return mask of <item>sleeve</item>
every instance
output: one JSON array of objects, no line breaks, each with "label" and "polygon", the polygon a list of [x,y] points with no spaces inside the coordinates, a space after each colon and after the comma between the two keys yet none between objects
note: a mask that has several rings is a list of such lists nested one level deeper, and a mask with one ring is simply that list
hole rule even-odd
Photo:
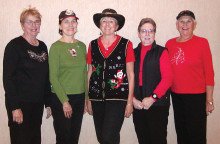
[{"label": "sleeve", "polygon": [[19,52],[17,49],[18,45],[17,47],[16,44],[11,41],[6,47],[5,49],[3,61],[3,83],[5,91],[5,94],[6,104],[10,109],[11,110],[19,109],[20,108],[19,101],[19,96],[16,83],[17,74],[16,71],[18,67],[19,57]]},{"label": "sleeve", "polygon": [[171,86],[172,85],[173,77],[170,61],[169,57],[168,52],[167,50],[164,50],[160,58],[160,67],[161,75],[161,79],[160,83],[159,83],[154,91],[154,93],[158,95],[158,98],[161,98]]},{"label": "sleeve", "polygon": [[126,63],[131,62],[135,62],[135,57],[134,53],[133,46],[132,42],[129,41],[127,49],[126,62]]},{"label": "sleeve", "polygon": [[87,56],[87,64],[91,64],[92,59],[91,52],[91,46],[89,45]]},{"label": "sleeve", "polygon": [[[50,107],[51,105],[50,106],[51,100],[51,95],[52,97],[51,89],[51,85],[49,81],[49,71],[48,69],[47,78],[46,76],[45,90],[45,107]],[[45,44],[45,49],[48,55],[48,53],[47,46]],[[48,65],[49,67],[49,64]]]},{"label": "sleeve", "polygon": [[[84,77],[85,79],[84,79],[84,84],[85,84],[85,100],[87,99],[87,96],[88,96],[88,88],[87,88],[87,63],[85,67]],[[85,55],[86,55],[86,50],[85,50]],[[85,46],[86,47],[86,46]],[[85,49],[86,49],[86,48]]]},{"label": "sleeve", "polygon": [[168,40],[165,45],[165,48],[169,49],[168,50],[169,53],[171,47],[173,47],[171,46],[175,44],[172,43],[175,43],[173,42],[177,40],[176,39],[177,38],[173,38],[175,39],[174,41],[173,39]]},{"label": "sleeve", "polygon": [[45,107],[50,107],[51,105],[51,97],[52,95],[51,90],[51,86],[49,80],[49,72],[48,70],[47,81],[46,79],[45,93]]},{"label": "sleeve", "polygon": [[205,39],[203,43],[203,51],[202,56],[204,67],[205,77],[206,81],[206,85],[209,85],[214,86],[214,72],[213,68],[212,55],[211,53],[209,44],[207,40]]},{"label": "sleeve", "polygon": [[69,101],[69,99],[66,94],[64,89],[62,87],[58,78],[59,64],[59,51],[57,46],[56,48],[53,44],[50,49],[49,56],[49,75],[50,81],[55,92],[62,104],[68,101]]}]

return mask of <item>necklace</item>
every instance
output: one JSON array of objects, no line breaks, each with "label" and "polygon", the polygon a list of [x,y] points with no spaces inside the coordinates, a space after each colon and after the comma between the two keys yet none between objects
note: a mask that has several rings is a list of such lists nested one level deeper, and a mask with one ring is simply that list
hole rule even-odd
[{"label": "necklace", "polygon": [[24,35],[21,36],[30,44],[34,46],[38,46],[39,44],[38,40],[36,39],[35,39],[32,41],[28,40]]}]

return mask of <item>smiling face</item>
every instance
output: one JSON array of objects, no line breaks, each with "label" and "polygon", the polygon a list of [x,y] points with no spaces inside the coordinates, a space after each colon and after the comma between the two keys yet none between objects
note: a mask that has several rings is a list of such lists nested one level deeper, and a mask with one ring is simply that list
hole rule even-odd
[{"label": "smiling face", "polygon": [[78,25],[77,21],[75,17],[70,17],[66,18],[63,20],[62,21],[60,25],[59,24],[59,29],[62,30],[62,35],[69,36],[74,36],[77,31],[77,25]]},{"label": "smiling face", "polygon": [[25,18],[24,23],[21,24],[22,28],[24,32],[24,36],[25,35],[29,37],[33,37],[37,38],[36,37],[40,31],[41,21],[40,19],[34,16],[30,15],[29,15]]},{"label": "smiling face", "polygon": [[111,35],[115,33],[116,30],[117,32],[118,27],[119,27],[117,23],[117,20],[115,18],[109,17],[103,17],[100,21],[100,30],[102,31],[103,35]]},{"label": "smiling face", "polygon": [[145,24],[141,26],[140,31],[139,30],[138,35],[143,45],[146,46],[150,45],[154,42],[155,38],[155,31],[153,25],[150,23],[145,23]]},{"label": "smiling face", "polygon": [[192,17],[188,16],[182,16],[177,20],[176,25],[176,27],[179,32],[181,37],[189,37],[189,38],[193,36],[193,32],[196,26],[196,22],[195,21]]}]

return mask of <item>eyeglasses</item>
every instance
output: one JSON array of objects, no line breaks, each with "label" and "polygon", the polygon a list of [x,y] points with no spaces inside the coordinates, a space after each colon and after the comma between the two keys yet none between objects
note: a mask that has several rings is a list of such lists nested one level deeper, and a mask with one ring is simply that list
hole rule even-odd
[{"label": "eyeglasses", "polygon": [[41,21],[39,20],[34,21],[30,20],[29,20],[24,23],[27,23],[29,25],[34,25],[32,24],[39,25],[41,24]]},{"label": "eyeglasses", "polygon": [[154,32],[154,30],[150,29],[149,30],[143,29],[139,32],[142,34],[148,34],[146,33],[151,34],[155,33]]}]

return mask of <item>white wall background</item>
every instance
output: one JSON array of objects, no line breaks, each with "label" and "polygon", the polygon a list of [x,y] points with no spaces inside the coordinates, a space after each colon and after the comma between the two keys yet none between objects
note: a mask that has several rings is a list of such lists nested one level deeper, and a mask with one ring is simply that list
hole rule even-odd
[{"label": "white wall background", "polygon": [[[180,11],[188,9],[194,12],[198,23],[195,32],[196,35],[204,37],[209,40],[210,45],[213,56],[213,60],[215,73],[215,90],[214,94],[215,106],[215,110],[212,115],[208,117],[207,135],[208,144],[220,144],[220,104],[220,68],[218,63],[220,60],[220,30],[219,26],[220,22],[220,0],[140,0],[59,0],[0,0],[0,71],[0,75],[1,79],[0,86],[0,144],[9,144],[9,133],[7,123],[7,116],[4,103],[4,91],[2,83],[2,64],[4,49],[7,43],[12,39],[22,34],[22,30],[19,21],[20,14],[22,10],[30,5],[37,8],[43,16],[42,20],[41,31],[38,38],[46,43],[49,48],[53,42],[60,38],[58,31],[58,16],[61,11],[66,9],[70,9],[74,10],[79,19],[78,31],[76,35],[77,39],[81,40],[88,46],[90,41],[98,37],[100,32],[93,22],[93,14],[100,12],[106,8],[113,8],[119,13],[125,16],[126,20],[125,25],[118,33],[120,35],[131,40],[135,48],[139,42],[137,34],[137,27],[141,19],[145,17],[151,17],[157,22],[157,30],[156,39],[157,43],[164,46],[167,40],[179,35],[175,27],[175,18]],[[80,144],[98,144],[95,133],[93,121],[92,117],[85,113],[83,121],[80,139]],[[137,140],[133,125],[132,118],[130,118],[125,120],[121,133],[121,144],[137,144]],[[42,127],[42,144],[55,144],[55,136],[53,128],[52,118],[46,120],[44,115]],[[169,144],[177,144],[174,124],[172,106],[170,112],[168,128],[168,135],[167,139]]]}]

